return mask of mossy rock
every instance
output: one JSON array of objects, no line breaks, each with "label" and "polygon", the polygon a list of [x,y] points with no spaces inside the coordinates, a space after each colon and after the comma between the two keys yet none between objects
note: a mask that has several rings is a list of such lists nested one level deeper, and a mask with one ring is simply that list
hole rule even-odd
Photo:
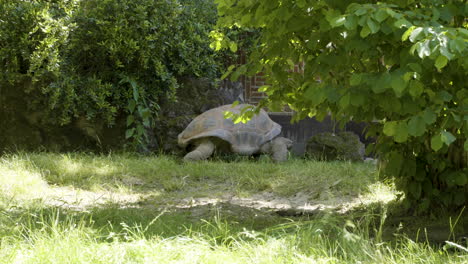
[{"label": "mossy rock", "polygon": [[357,135],[352,132],[341,132],[336,134],[327,132],[325,133],[321,133],[313,136],[307,141],[306,152],[306,156],[313,159],[322,160],[342,160],[361,161],[364,159],[365,147]]}]

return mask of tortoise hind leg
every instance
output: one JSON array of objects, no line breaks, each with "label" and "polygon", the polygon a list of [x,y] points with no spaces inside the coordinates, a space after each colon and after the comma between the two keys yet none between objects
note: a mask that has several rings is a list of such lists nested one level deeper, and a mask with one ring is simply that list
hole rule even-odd
[{"label": "tortoise hind leg", "polygon": [[201,140],[197,142],[197,144],[196,148],[192,151],[185,155],[184,160],[187,161],[195,161],[207,159],[210,155],[211,156],[214,150],[215,146],[213,142],[209,139],[201,139]]}]

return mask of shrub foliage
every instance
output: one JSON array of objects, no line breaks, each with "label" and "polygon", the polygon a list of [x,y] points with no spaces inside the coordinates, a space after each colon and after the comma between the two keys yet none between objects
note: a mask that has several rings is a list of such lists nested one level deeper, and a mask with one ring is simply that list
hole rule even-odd
[{"label": "shrub foliage", "polygon": [[20,1],[0,0],[0,87],[11,92],[21,94],[28,98],[28,112],[40,113],[43,124],[67,124],[79,117],[113,126],[117,116],[126,115],[127,126],[126,137],[139,144],[147,142],[146,130],[153,129],[161,101],[173,99],[180,85],[178,79],[183,76],[200,76],[214,78],[219,70],[215,56],[209,47],[208,35],[216,21],[216,8],[211,0],[93,0],[24,0]]},{"label": "shrub foliage", "polygon": [[[380,137],[376,146],[384,161],[383,175],[396,177],[400,189],[404,191],[408,205],[415,204],[418,211],[428,210],[433,204],[454,208],[465,205],[468,201],[468,90],[466,85],[468,33],[466,19],[468,8],[465,1],[457,0],[433,1],[394,0],[384,1],[309,0],[275,1],[217,0],[220,28],[237,27],[260,29],[255,49],[250,56],[250,65],[240,67],[231,74],[235,77],[244,73],[264,72],[270,85],[261,88],[270,96],[260,104],[274,109],[286,104],[296,112],[296,121],[310,115],[322,118],[331,112],[337,118],[346,121],[351,119],[370,122],[369,135]],[[219,49],[230,46],[228,39],[218,37],[213,45]],[[303,74],[292,71],[294,65],[304,63]]]}]

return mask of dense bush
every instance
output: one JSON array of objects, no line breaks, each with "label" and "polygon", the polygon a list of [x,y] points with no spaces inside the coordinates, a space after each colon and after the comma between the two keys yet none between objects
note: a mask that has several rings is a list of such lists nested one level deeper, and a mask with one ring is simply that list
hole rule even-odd
[{"label": "dense bush", "polygon": [[127,125],[126,136],[138,144],[147,144],[147,131],[153,129],[161,102],[173,99],[180,85],[179,78],[187,76],[201,76],[214,79],[218,72],[218,63],[210,48],[207,36],[216,22],[216,8],[211,0],[89,0],[85,1],[71,0],[42,0],[20,1],[0,0],[0,88],[0,102],[9,103],[6,94],[15,94],[27,99],[26,115],[36,114],[41,125],[64,125],[76,120],[86,120],[90,122],[111,126],[119,115],[126,117]]},{"label": "dense bush", "polygon": [[[239,67],[232,75],[236,77],[241,73],[254,74],[262,71],[269,85],[260,88],[270,96],[260,104],[276,109],[287,103],[296,113],[295,120],[311,116],[322,118],[332,112],[336,119],[365,121],[370,124],[369,135],[380,137],[376,146],[383,164],[382,175],[395,178],[399,188],[405,193],[407,205],[420,212],[432,209],[437,205],[453,209],[462,208],[468,201],[468,90],[466,85],[468,34],[466,19],[468,11],[466,1],[456,0],[425,0],[421,1],[407,0],[369,1],[328,0],[322,1],[301,0],[289,1],[269,1],[217,0],[220,18],[217,23],[224,28],[237,27],[259,29],[260,34],[256,42],[257,48],[250,56],[250,65]],[[232,45],[220,32],[212,45],[220,49]],[[297,64],[304,66],[302,73],[292,71]]]}]

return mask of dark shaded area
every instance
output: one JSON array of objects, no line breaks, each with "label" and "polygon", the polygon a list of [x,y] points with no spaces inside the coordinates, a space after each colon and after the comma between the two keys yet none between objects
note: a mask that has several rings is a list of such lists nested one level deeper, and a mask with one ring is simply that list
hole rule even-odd
[{"label": "dark shaded area", "polygon": [[[463,246],[468,246],[468,218],[467,214],[460,216],[447,214],[443,217],[422,218],[417,216],[406,216],[394,211],[386,211],[388,207],[381,204],[372,204],[343,213],[327,210],[318,210],[311,212],[305,212],[298,210],[286,210],[258,209],[226,203],[221,203],[195,206],[187,208],[180,208],[170,207],[162,208],[157,206],[161,202],[156,198],[125,205],[112,203],[82,211],[57,207],[47,207],[43,209],[29,209],[25,211],[21,208],[16,207],[6,211],[8,215],[0,217],[0,235],[12,235],[10,228],[21,225],[29,227],[28,234],[37,230],[44,230],[48,224],[58,222],[64,225],[71,223],[81,223],[86,227],[94,229],[102,242],[110,242],[114,240],[125,241],[129,233],[141,231],[146,238],[157,236],[168,238],[181,235],[204,234],[210,237],[215,237],[218,243],[228,244],[241,237],[245,240],[245,231],[253,231],[278,237],[296,233],[299,227],[308,227],[319,228],[332,240],[341,233],[349,221],[369,231],[368,235],[370,240],[380,235],[383,241],[391,242],[403,237],[407,237],[417,242],[428,242],[435,246],[442,246],[447,241],[456,242]],[[15,232],[22,232],[17,227]],[[27,233],[21,233],[26,237]]]},{"label": "dark shaded area", "polygon": [[317,134],[311,137],[307,142],[305,156],[318,160],[323,160],[327,161],[334,160],[340,160],[363,161],[365,152],[364,144],[360,141],[358,136],[354,133],[350,131],[343,132],[333,133],[328,132]]},{"label": "dark shaded area", "polygon": [[353,121],[346,123],[343,129],[340,129],[338,124],[328,116],[322,121],[318,121],[314,118],[307,118],[291,124],[291,115],[285,114],[271,113],[270,116],[273,120],[282,126],[282,131],[281,135],[294,141],[291,151],[298,156],[303,156],[305,152],[307,142],[311,137],[320,133],[329,132],[337,133],[344,131],[349,131],[354,133],[359,136],[360,141],[367,145],[375,142],[374,138],[368,138],[365,136],[367,124],[362,122],[353,122]]}]

